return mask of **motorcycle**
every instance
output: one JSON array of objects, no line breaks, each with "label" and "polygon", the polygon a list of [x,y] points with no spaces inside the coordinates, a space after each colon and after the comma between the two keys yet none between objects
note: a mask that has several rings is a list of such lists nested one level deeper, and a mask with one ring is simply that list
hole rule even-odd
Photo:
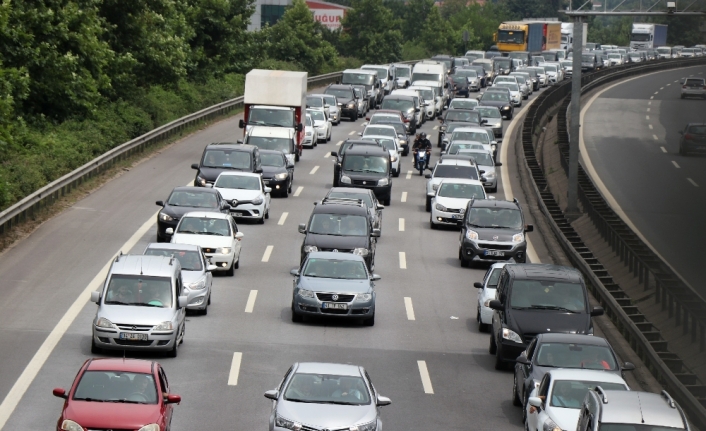
[{"label": "motorcycle", "polygon": [[416,168],[419,172],[420,176],[423,175],[427,167],[427,155],[428,153],[425,149],[419,148],[415,150],[415,158]]}]

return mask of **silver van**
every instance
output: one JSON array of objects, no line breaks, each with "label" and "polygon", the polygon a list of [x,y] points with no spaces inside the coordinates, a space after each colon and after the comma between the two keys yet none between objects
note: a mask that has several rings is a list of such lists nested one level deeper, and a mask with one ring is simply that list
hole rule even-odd
[{"label": "silver van", "polygon": [[120,254],[113,262],[104,284],[100,290],[91,292],[91,301],[99,304],[92,326],[91,352],[97,354],[104,350],[134,350],[165,351],[169,357],[176,357],[178,346],[183,340],[185,329],[185,313],[189,298],[184,294],[180,261],[173,257],[140,255],[124,255]]}]

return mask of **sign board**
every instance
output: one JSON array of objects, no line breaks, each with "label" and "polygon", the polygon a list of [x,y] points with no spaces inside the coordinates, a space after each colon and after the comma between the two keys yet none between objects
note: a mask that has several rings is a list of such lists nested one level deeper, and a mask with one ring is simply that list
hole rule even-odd
[{"label": "sign board", "polygon": [[312,8],[311,11],[313,12],[315,20],[319,22],[328,28],[332,30],[339,29],[341,26],[341,21],[344,15],[345,9],[316,9]]}]

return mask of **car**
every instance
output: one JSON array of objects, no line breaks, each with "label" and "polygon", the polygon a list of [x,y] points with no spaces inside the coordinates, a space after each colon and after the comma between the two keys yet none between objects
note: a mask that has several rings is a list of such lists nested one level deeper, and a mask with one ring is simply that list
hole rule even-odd
[{"label": "car", "polygon": [[399,111],[403,116],[405,124],[408,125],[407,129],[410,134],[416,133],[417,128],[422,125],[417,123],[416,114],[419,107],[415,107],[415,101],[412,96],[398,95],[388,95],[382,100],[381,108],[387,110]]},{"label": "car", "polygon": [[435,118],[437,115],[437,109],[441,107],[435,95],[434,90],[432,87],[416,85],[413,85],[406,88],[417,91],[422,97],[424,101],[424,111],[425,120]]},{"label": "car", "polygon": [[599,387],[603,390],[616,391],[629,391],[629,387],[621,376],[592,370],[583,370],[555,369],[546,373],[537,389],[533,389],[533,395],[528,400],[526,426],[527,431],[538,431],[560,429],[565,430],[576,429],[580,414],[583,400],[589,391],[594,388]]},{"label": "car", "polygon": [[581,334],[545,333],[536,336],[530,343],[526,350],[519,355],[514,367],[514,375],[512,395],[513,405],[526,407],[528,398],[532,390],[536,388],[546,373],[554,368],[577,369],[593,369],[622,376],[623,371],[633,370],[636,366],[629,362],[621,364],[617,355],[608,341],[601,337]]},{"label": "car", "polygon": [[341,318],[361,320],[365,326],[374,326],[375,320],[376,303],[375,298],[375,282],[381,278],[377,275],[369,273],[365,260],[361,256],[349,253],[329,252],[313,252],[308,254],[301,266],[292,270],[291,274],[295,277],[291,308],[293,322],[302,322],[304,317],[322,317],[327,316]]},{"label": "car", "polygon": [[539,84],[540,87],[546,87],[549,83],[547,75],[545,69],[541,67],[537,66],[531,66],[524,69],[535,71],[536,74],[537,72]]},{"label": "car", "polygon": [[396,88],[402,89],[410,86],[411,83],[412,65],[396,63],[392,66],[394,66],[394,78],[396,82]]},{"label": "car", "polygon": [[183,342],[185,330],[185,307],[189,303],[182,283],[181,266],[179,261],[172,257],[136,255],[118,255],[111,264],[105,281],[99,290],[91,292],[90,300],[98,305],[92,324],[91,353],[98,354],[105,350],[135,350],[164,352],[173,357],[177,357],[178,345]]},{"label": "car", "polygon": [[382,420],[380,416],[379,407],[391,404],[390,399],[379,394],[373,385],[369,375],[362,367],[349,364],[317,363],[296,363],[289,368],[284,377],[275,389],[265,392],[265,397],[273,401],[269,421],[269,431],[308,430],[341,430],[376,431],[382,429]]},{"label": "car", "polygon": [[323,200],[340,199],[351,199],[363,201],[368,209],[370,225],[371,225],[373,229],[379,229],[381,232],[382,224],[382,219],[384,206],[380,204],[374,193],[368,189],[344,187],[332,187]]},{"label": "car", "polygon": [[452,144],[457,141],[470,141],[479,142],[484,145],[485,149],[493,154],[495,154],[497,150],[497,142],[493,139],[495,139],[494,133],[490,130],[480,127],[464,127],[462,128],[455,128],[451,134],[449,141]]},{"label": "car", "polygon": [[485,52],[486,51],[470,50],[466,52],[464,56],[470,60],[471,62],[476,59],[480,59],[484,58]]},{"label": "car", "polygon": [[391,156],[388,150],[383,147],[351,145],[348,148],[342,158],[339,176],[337,184],[349,187],[357,187],[371,189],[385,206],[389,206],[391,202],[392,178]]},{"label": "car", "polygon": [[143,252],[144,255],[156,256],[175,257],[181,263],[181,269],[182,281],[184,285],[184,294],[188,297],[187,310],[193,310],[200,314],[206,315],[211,301],[212,279],[212,271],[217,268],[208,262],[202,250],[199,246],[184,244],[172,244],[150,243]]},{"label": "car", "polygon": [[312,109],[319,110],[323,112],[327,120],[330,118],[329,110],[329,106],[324,99],[323,95],[307,95],[306,100],[306,106],[307,110]]},{"label": "car", "polygon": [[586,286],[582,276],[578,270],[570,267],[546,264],[518,264],[506,265],[501,273],[495,300],[489,301],[489,307],[494,310],[490,336],[489,353],[495,356],[495,368],[499,370],[505,368],[506,364],[514,363],[519,355],[524,351],[537,334],[546,332],[559,333],[593,334],[592,317],[603,315],[602,307],[590,307]]},{"label": "car", "polygon": [[346,139],[341,145],[337,151],[330,152],[330,155],[336,158],[334,161],[333,180],[333,187],[339,187],[340,171],[341,165],[345,152],[348,148],[354,144],[359,146],[364,145],[369,145],[381,148],[383,148],[382,144],[375,139],[369,140],[364,139],[356,140]]},{"label": "car", "polygon": [[204,149],[200,163],[191,165],[191,168],[197,171],[193,186],[200,187],[211,187],[220,173],[226,171],[236,171],[262,173],[262,168],[259,153],[259,148],[255,146],[241,143],[214,143],[207,145]]},{"label": "car", "polygon": [[368,99],[366,93],[365,86],[359,85],[354,85],[353,88],[357,103],[357,117],[359,118],[364,116],[368,112],[370,108],[368,104]]},{"label": "car", "polygon": [[691,153],[706,153],[706,123],[689,123],[685,126],[684,130],[679,132],[681,136],[679,144],[679,154],[685,156]]},{"label": "car", "polygon": [[293,165],[301,154],[296,148],[295,139],[296,138],[294,129],[278,127],[256,126],[252,126],[247,131],[244,142],[239,141],[237,142],[255,146],[261,150],[275,150],[283,152],[292,165]]},{"label": "car", "polygon": [[427,92],[422,95],[427,100],[431,101],[435,112],[432,116],[429,116],[427,110],[427,118],[431,119],[440,115],[443,111],[446,101],[447,96],[444,89],[438,81],[414,80],[412,85],[407,89],[424,90],[431,90],[432,94],[433,94],[432,99],[427,99],[429,93]]},{"label": "car", "polygon": [[486,121],[482,124],[486,128],[490,128],[493,133],[495,138],[500,138],[503,136],[503,132],[502,115],[499,108],[490,106],[479,106],[474,109],[479,112],[481,116],[481,121]]},{"label": "car", "polygon": [[690,77],[684,79],[680,91],[680,97],[683,99],[687,97],[699,97],[706,100],[706,79],[702,78],[696,78]]},{"label": "car", "polygon": [[270,194],[272,190],[270,187],[265,186],[264,181],[261,175],[257,174],[241,172],[223,172],[219,176],[214,184],[214,189],[218,190],[225,200],[230,203],[230,214],[235,218],[255,220],[260,224],[264,224],[265,220],[269,218],[271,198]]},{"label": "car", "polygon": [[467,155],[473,157],[481,175],[484,180],[483,185],[488,193],[493,193],[497,192],[498,182],[496,171],[496,166],[502,166],[502,164],[494,161],[494,158],[492,153],[486,150],[470,149],[465,149],[458,152],[459,155]]},{"label": "car", "polygon": [[582,71],[588,72],[592,72],[599,68],[597,55],[593,52],[588,52],[584,51],[581,55],[582,55],[581,67]]},{"label": "car", "polygon": [[[401,156],[407,156],[410,150],[409,141],[410,137],[407,135],[406,130],[403,124],[393,120],[389,121],[384,118],[374,124],[382,126],[385,125],[393,127],[397,133],[397,138],[395,139],[397,148],[401,150]],[[364,136],[373,136],[375,135],[367,134]],[[387,137],[391,138],[390,136]]]},{"label": "car", "polygon": [[455,130],[461,128],[472,127],[476,127],[480,126],[476,123],[464,122],[451,122],[446,125],[441,125],[439,129],[442,129],[441,140],[441,148],[446,149],[450,141],[450,138]]},{"label": "car", "polygon": [[517,83],[525,86],[526,92],[523,88],[523,98],[526,99],[528,98],[528,95],[532,94],[534,90],[534,86],[533,81],[531,76],[528,72],[519,70],[511,73],[509,76],[513,76],[519,78]]},{"label": "car", "polygon": [[459,246],[459,258],[462,267],[468,267],[476,261],[482,262],[513,261],[522,263],[526,261],[526,249],[527,245],[525,233],[533,231],[533,226],[525,224],[523,212],[518,201],[514,199],[513,201],[497,200],[471,200],[466,211]]},{"label": "car", "polygon": [[391,138],[388,136],[367,135],[361,139],[366,140],[373,140],[378,142],[390,153],[390,157],[392,173],[392,177],[399,177],[401,172],[401,154],[404,150],[397,145],[397,140]]},{"label": "car", "polygon": [[352,69],[347,69],[342,72],[341,79],[341,84],[359,85],[364,86],[366,94],[368,98],[368,104],[369,108],[374,108],[378,106],[381,101],[383,96],[379,80],[376,72],[372,70]]},{"label": "car", "polygon": [[349,104],[344,105],[339,101],[335,95],[327,94],[326,93],[321,95],[328,106],[328,113],[333,125],[338,125],[341,121],[343,108],[347,108]]},{"label": "car", "polygon": [[464,66],[460,69],[464,70],[468,70],[475,71],[478,77],[481,88],[485,88],[490,83],[490,79],[488,77],[489,74],[486,72],[485,65],[481,64],[473,64]]},{"label": "car", "polygon": [[317,137],[317,133],[311,115],[307,114],[304,122],[305,128],[305,136],[302,142],[302,147],[308,147],[313,148],[317,146],[318,141]]},{"label": "car", "polygon": [[379,123],[367,125],[363,131],[359,134],[362,138],[369,136],[384,136],[395,140],[398,147],[403,149],[403,155],[409,152],[409,146],[407,140],[407,136],[399,123],[393,122],[384,122],[380,121]]},{"label": "car", "polygon": [[315,138],[316,142],[327,142],[331,140],[332,132],[332,123],[327,119],[325,114],[323,110],[317,109],[307,109],[307,114],[311,117],[314,124]]},{"label": "car", "polygon": [[496,75],[507,75],[511,72],[514,71],[513,67],[512,58],[504,57],[497,56],[493,58],[493,68]]},{"label": "car", "polygon": [[448,133],[447,129],[450,124],[455,122],[472,123],[480,126],[481,122],[481,117],[479,112],[474,109],[448,109],[444,115],[444,116],[439,119],[440,124],[437,139],[437,147],[443,147],[443,139],[445,134]]},{"label": "car", "polygon": [[[329,97],[335,97],[337,106],[340,110],[341,117],[345,116],[352,121],[356,121],[359,116],[359,110],[358,99],[356,96],[355,91],[352,85],[340,84],[333,84],[328,86],[324,92]],[[363,93],[359,93],[361,98]],[[340,117],[338,122],[340,123]]]},{"label": "car", "polygon": [[380,236],[380,230],[372,227],[367,206],[364,202],[359,202],[350,200],[330,199],[316,203],[308,222],[299,224],[298,231],[305,235],[300,251],[300,263],[304,262],[309,253],[320,251],[336,251],[342,253],[350,253],[363,257],[370,271],[374,270],[375,260],[376,238]]},{"label": "car", "polygon": [[514,82],[502,82],[493,84],[493,88],[507,88],[510,92],[511,101],[514,106],[518,107],[522,105],[523,96],[519,86],[514,78],[513,79]]},{"label": "car", "polygon": [[466,78],[467,86],[469,91],[474,91],[478,92],[481,88],[481,79],[477,70],[464,68],[459,68],[455,70],[454,76],[462,76]]},{"label": "car", "polygon": [[530,52],[526,51],[513,51],[508,53],[508,57],[512,59],[517,59],[521,61],[525,65],[526,65],[530,64],[532,55]]},{"label": "car", "polygon": [[495,74],[493,64],[493,60],[488,58],[481,59],[476,59],[472,61],[471,66],[482,66],[484,71],[485,77],[486,86],[490,84],[494,80]]},{"label": "car", "polygon": [[487,91],[478,98],[479,102],[479,106],[488,106],[495,107],[499,109],[504,119],[511,120],[514,113],[514,106],[510,99],[510,95],[505,93]]},{"label": "car", "polygon": [[503,267],[509,263],[506,262],[499,262],[491,264],[485,274],[482,282],[475,282],[474,287],[478,289],[477,319],[479,332],[488,332],[492,323],[493,310],[489,306],[489,301],[495,299],[498,280]]},{"label": "car", "polygon": [[450,77],[452,81],[454,92],[454,97],[461,97],[466,98],[470,96],[470,85],[469,81],[467,77],[462,75],[455,74]]},{"label": "car", "polygon": [[238,269],[241,246],[241,241],[244,236],[238,229],[234,219],[230,215],[202,212],[189,212],[183,217],[172,233],[171,243],[199,245],[210,262],[217,267],[215,271],[225,271],[228,276],[234,275],[234,269]]},{"label": "car", "polygon": [[93,358],[85,360],[73,381],[72,387],[67,391],[61,387],[53,389],[53,395],[64,400],[63,407],[56,426],[57,430],[73,431],[117,429],[149,431],[161,430],[169,431],[173,415],[174,405],[182,402],[179,395],[171,393],[165,370],[158,362],[126,358]]},{"label": "car", "polygon": [[515,74],[521,73],[529,76],[530,81],[529,86],[531,84],[530,94],[535,91],[539,91],[540,87],[540,83],[538,71],[525,67],[523,67],[516,70]]},{"label": "car", "polygon": [[169,242],[172,236],[166,233],[167,228],[175,228],[182,216],[188,212],[193,211],[211,211],[215,212],[228,213],[230,209],[230,205],[224,200],[218,191],[212,189],[199,187],[176,187],[172,191],[166,201],[156,201],[156,205],[162,207],[157,216],[157,242]]},{"label": "car", "polygon": [[610,62],[611,66],[619,66],[623,64],[623,59],[621,54],[617,53],[609,53],[607,55]]},{"label": "car", "polygon": [[449,103],[448,110],[458,109],[469,110],[473,110],[478,107],[479,103],[476,99],[454,99]]},{"label": "car", "polygon": [[432,203],[440,183],[446,178],[468,179],[475,180],[480,180],[480,175],[476,165],[468,158],[464,160],[452,159],[440,160],[435,166],[431,174],[426,174],[425,177],[428,180],[426,184],[426,211],[431,213]]},{"label": "car", "polygon": [[394,78],[394,65],[390,64],[386,65],[364,65],[359,68],[362,70],[368,70],[377,72],[377,77],[380,83],[381,89],[384,93],[383,95],[387,95],[396,88],[396,81]]},{"label": "car", "polygon": [[441,225],[457,227],[462,220],[467,203],[471,199],[487,199],[482,183],[478,180],[472,180],[456,178],[448,178],[441,181],[432,200],[430,219],[430,225],[431,229],[436,229]]},{"label": "car", "polygon": [[414,101],[414,115],[417,127],[418,129],[426,121],[425,110],[426,105],[424,104],[428,102],[426,102],[418,91],[414,89],[396,89],[389,94],[392,96],[397,96],[399,95],[412,97]]},{"label": "car", "polygon": [[294,175],[294,165],[281,151],[273,150],[261,150],[260,154],[262,163],[263,174],[261,174],[264,184],[272,190],[271,195],[277,195],[286,198],[292,191],[292,187]]},{"label": "car", "polygon": [[[529,95],[531,91],[531,85],[527,85],[527,81],[525,77],[526,76],[511,75],[507,75],[514,78],[515,78],[518,86],[519,86],[521,94],[522,94],[522,99],[524,100],[528,99]],[[518,72],[514,72],[512,73],[516,73]]]}]

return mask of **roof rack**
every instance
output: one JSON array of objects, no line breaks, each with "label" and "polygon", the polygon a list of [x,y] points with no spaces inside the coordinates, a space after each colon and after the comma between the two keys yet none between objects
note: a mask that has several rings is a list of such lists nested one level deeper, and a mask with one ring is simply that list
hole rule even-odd
[{"label": "roof rack", "polygon": [[343,204],[361,206],[366,205],[362,199],[350,198],[341,198],[331,197],[327,197],[322,199],[321,203],[324,204],[330,203],[333,204]]},{"label": "roof rack", "polygon": [[661,396],[666,399],[668,405],[672,408],[676,408],[676,404],[674,400],[671,396],[666,390],[662,390],[661,392]]},{"label": "roof rack", "polygon": [[603,404],[608,404],[608,398],[604,390],[601,386],[596,386],[595,391],[601,395]]}]

